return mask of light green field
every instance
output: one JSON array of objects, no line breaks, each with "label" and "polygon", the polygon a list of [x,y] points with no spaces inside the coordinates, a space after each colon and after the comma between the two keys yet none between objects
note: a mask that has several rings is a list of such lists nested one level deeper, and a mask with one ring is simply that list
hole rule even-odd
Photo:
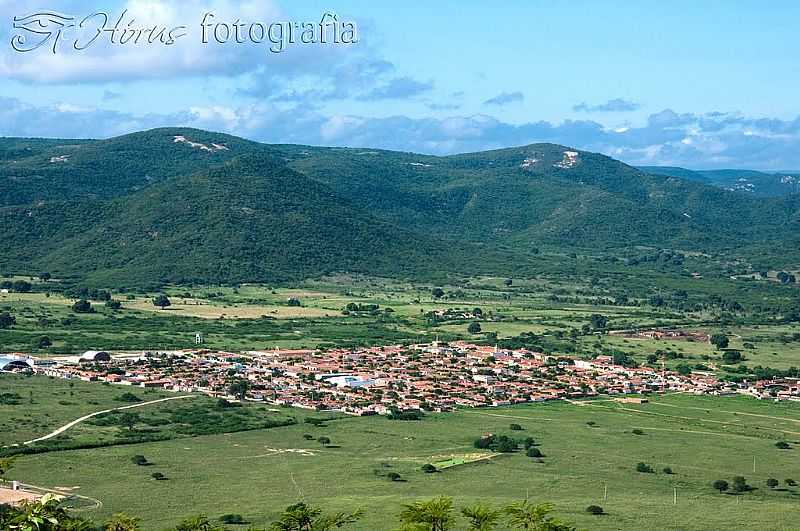
[{"label": "light green field", "polygon": [[[555,502],[558,515],[576,523],[580,529],[607,530],[673,529],[677,530],[744,529],[796,529],[799,496],[796,489],[770,490],[764,485],[768,477],[799,479],[800,404],[760,402],[750,398],[718,398],[675,395],[653,398],[651,404],[623,405],[610,401],[575,404],[561,402],[500,409],[464,410],[450,414],[429,415],[422,421],[391,421],[384,418],[347,418],[328,422],[326,428],[303,424],[287,427],[89,450],[66,451],[20,457],[12,477],[43,487],[75,487],[74,492],[102,500],[102,508],[84,514],[99,519],[121,510],[144,518],[145,529],[161,529],[188,514],[204,513],[214,518],[226,513],[241,513],[253,524],[266,524],[286,505],[304,499],[334,511],[364,507],[367,516],[353,529],[378,531],[394,529],[402,503],[442,494],[453,496],[458,507],[478,501],[500,505],[529,496],[534,500]],[[477,453],[471,442],[487,432],[534,438],[545,456],[541,464],[519,452],[425,474],[419,469],[424,463],[472,460]],[[740,496],[720,494],[711,488],[712,480],[743,474],[756,489]],[[610,514],[592,518],[583,511],[589,504],[600,504]],[[155,464],[140,468],[129,461],[133,454],[142,454]],[[330,437],[331,448],[303,439],[305,434]],[[641,461],[653,466],[655,474],[636,473],[635,464]],[[773,444],[780,439],[792,442],[792,450],[778,450]],[[168,481],[152,481],[149,476],[154,469],[166,474]],[[384,475],[389,472],[398,472],[406,482],[391,482]],[[519,423],[525,431],[509,431],[509,423]],[[663,467],[672,467],[673,475],[662,473]],[[677,488],[677,506],[672,505]]]}]

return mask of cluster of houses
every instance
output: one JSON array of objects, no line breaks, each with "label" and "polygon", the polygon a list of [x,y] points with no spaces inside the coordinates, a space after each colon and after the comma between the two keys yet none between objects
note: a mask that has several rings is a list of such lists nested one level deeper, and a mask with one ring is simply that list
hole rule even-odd
[{"label": "cluster of houses", "polygon": [[624,396],[673,391],[707,394],[748,394],[762,398],[800,400],[800,381],[768,381],[739,384],[718,381],[712,374],[696,372],[688,375],[647,367],[628,367],[616,364],[611,356],[598,356],[589,360],[550,355],[524,349],[506,350],[463,342],[444,344],[428,344],[382,346],[354,349],[253,351],[244,353],[231,353],[200,350],[148,353],[113,357],[105,352],[90,351],[79,357],[50,359],[43,363],[24,357],[16,358],[12,370],[24,369],[51,376],[183,392],[200,392],[219,397],[233,397],[232,383],[247,382],[236,386],[246,399],[319,410],[334,410],[356,415],[388,414],[397,411],[446,411],[461,407],[503,406],[519,403],[609,395]]}]

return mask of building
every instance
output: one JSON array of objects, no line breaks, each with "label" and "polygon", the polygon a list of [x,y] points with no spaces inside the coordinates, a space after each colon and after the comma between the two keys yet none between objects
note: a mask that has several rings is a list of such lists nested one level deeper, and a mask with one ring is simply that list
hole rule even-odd
[{"label": "building", "polygon": [[79,357],[79,362],[83,363],[86,362],[106,362],[111,361],[111,357],[109,353],[104,351],[87,351]]},{"label": "building", "polygon": [[6,371],[25,370],[32,369],[34,365],[33,361],[31,358],[19,356],[0,356],[0,371]]}]

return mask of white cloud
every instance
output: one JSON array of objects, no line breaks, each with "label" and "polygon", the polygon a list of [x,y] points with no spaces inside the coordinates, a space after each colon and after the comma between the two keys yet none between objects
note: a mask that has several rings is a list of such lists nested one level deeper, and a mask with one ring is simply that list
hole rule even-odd
[{"label": "white cloud", "polygon": [[644,125],[610,129],[595,121],[567,121],[557,124],[545,121],[510,124],[488,115],[458,116],[441,119],[398,116],[375,118],[351,115],[327,115],[307,105],[288,106],[263,100],[241,105],[194,106],[172,114],[151,114],[137,115],[74,105],[64,102],[51,106],[38,107],[9,98],[0,98],[0,136],[107,137],[160,126],[188,126],[226,132],[265,142],[380,148],[438,154],[468,152],[540,142],[550,142],[608,154],[632,164],[678,165],[692,168],[731,167],[778,170],[800,168],[800,119],[788,120],[753,118],[728,114],[681,114],[666,110],[651,116]]}]

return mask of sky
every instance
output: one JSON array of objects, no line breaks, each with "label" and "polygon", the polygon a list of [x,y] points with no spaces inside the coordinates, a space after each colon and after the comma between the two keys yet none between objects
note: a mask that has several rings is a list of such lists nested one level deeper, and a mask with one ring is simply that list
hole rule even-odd
[{"label": "sky", "polygon": [[[284,0],[191,0],[43,1],[0,0],[0,136],[105,137],[162,126],[189,126],[225,132],[264,142],[383,148],[434,154],[451,154],[547,141],[603,153],[636,165],[673,165],[694,168],[748,168],[770,170],[800,170],[800,41],[797,37],[800,3],[740,1],[507,1],[447,0],[430,1]],[[254,23],[318,23],[324,13],[335,13],[340,21],[353,21],[358,27],[357,43],[295,43],[274,54],[271,42],[213,42],[214,25],[206,26],[204,44],[202,20],[206,12],[214,24],[244,24],[243,34]],[[129,28],[184,27],[175,43],[110,43],[107,31],[82,50],[74,50],[75,39],[86,44],[101,17],[90,17],[83,28],[66,28],[53,54],[53,37],[37,49],[19,52],[11,43],[18,37],[17,49],[30,47],[43,36],[14,26],[14,19],[46,11],[57,12],[78,21],[99,12],[107,13],[110,27],[121,15]]]}]

